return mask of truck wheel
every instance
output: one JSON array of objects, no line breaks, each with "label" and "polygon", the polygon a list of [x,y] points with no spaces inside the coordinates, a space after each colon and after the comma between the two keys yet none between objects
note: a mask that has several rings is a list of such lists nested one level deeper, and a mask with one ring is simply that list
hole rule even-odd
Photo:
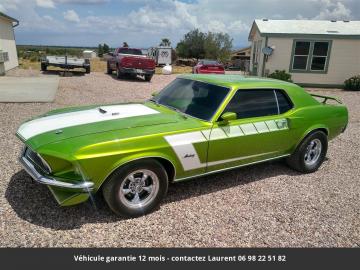
[{"label": "truck wheel", "polygon": [[88,66],[84,69],[86,70],[86,74],[90,74],[91,69],[90,66]]},{"label": "truck wheel", "polygon": [[153,76],[154,75],[145,75],[144,78],[145,76],[145,81],[146,81],[150,82]]},{"label": "truck wheel", "polygon": [[41,63],[41,71],[47,71],[47,65],[45,63]]},{"label": "truck wheel", "polygon": [[140,161],[128,164],[120,168],[113,173],[105,183],[103,187],[103,195],[105,200],[113,212],[119,215],[130,217],[136,217],[144,215],[151,212],[158,206],[165,195],[166,195],[168,187],[168,177],[166,171],[160,163],[152,159],[145,159]]},{"label": "truck wheel", "polygon": [[111,68],[110,67],[109,63],[107,63],[107,74],[110,74],[110,76],[113,72]]},{"label": "truck wheel", "polygon": [[305,173],[311,173],[316,171],[320,167],[324,160],[326,155],[328,146],[328,142],[327,137],[325,133],[321,131],[315,131],[306,137],[300,144],[295,151],[291,156],[287,158],[287,164],[292,168],[300,172]]},{"label": "truck wheel", "polygon": [[120,79],[125,75],[119,70],[121,69],[117,69],[116,72],[117,78]]}]

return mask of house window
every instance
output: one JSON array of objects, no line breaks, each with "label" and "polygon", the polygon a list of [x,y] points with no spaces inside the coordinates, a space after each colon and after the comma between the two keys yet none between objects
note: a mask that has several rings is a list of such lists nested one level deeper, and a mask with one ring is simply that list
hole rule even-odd
[{"label": "house window", "polygon": [[293,67],[291,67],[295,70],[306,70],[309,56],[310,48],[310,42],[297,41],[295,45],[295,49],[293,61]]},{"label": "house window", "polygon": [[327,68],[329,60],[329,53],[331,45],[331,41],[321,41],[299,40],[295,40],[293,47],[293,54],[290,69],[291,72],[312,72],[316,73],[323,72],[327,73]]},{"label": "house window", "polygon": [[321,71],[325,70],[326,63],[327,59],[329,46],[329,42],[314,42],[314,46],[313,50],[311,66],[311,70],[321,70]]}]

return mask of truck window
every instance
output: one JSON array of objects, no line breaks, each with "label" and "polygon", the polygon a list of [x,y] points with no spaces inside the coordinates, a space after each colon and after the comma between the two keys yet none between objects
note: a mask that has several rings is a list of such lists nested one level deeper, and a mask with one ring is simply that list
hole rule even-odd
[{"label": "truck window", "polygon": [[119,48],[118,53],[121,54],[139,55],[142,55],[142,51],[138,49],[126,48]]}]

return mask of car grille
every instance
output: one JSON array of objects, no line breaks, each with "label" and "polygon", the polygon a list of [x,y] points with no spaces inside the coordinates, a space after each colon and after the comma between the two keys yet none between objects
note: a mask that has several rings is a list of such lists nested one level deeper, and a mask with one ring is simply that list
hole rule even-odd
[{"label": "car grille", "polygon": [[25,158],[29,160],[34,165],[40,169],[44,172],[48,174],[52,173],[51,172],[51,168],[50,167],[42,157],[41,159],[41,156],[28,147],[26,147],[24,151],[24,154]]}]

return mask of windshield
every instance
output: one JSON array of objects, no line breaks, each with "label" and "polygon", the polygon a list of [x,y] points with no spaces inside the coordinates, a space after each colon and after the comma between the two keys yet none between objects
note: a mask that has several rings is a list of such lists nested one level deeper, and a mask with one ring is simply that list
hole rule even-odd
[{"label": "windshield", "polygon": [[219,65],[220,63],[214,60],[204,60],[201,62],[205,65]]},{"label": "windshield", "polygon": [[157,103],[197,118],[208,121],[212,118],[215,113],[230,90],[224,87],[187,79],[178,78],[167,86],[156,96],[151,100]]},{"label": "windshield", "polygon": [[126,48],[120,48],[119,51],[120,54],[125,54],[138,55],[142,55],[142,51],[138,49]]}]

